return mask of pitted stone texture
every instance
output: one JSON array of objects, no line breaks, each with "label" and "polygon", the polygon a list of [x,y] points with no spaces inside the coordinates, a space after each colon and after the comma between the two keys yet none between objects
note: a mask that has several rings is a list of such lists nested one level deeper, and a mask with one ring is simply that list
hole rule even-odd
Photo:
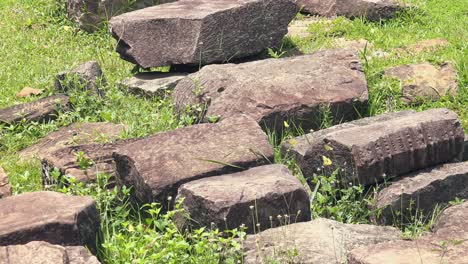
[{"label": "pitted stone texture", "polygon": [[21,158],[25,158],[26,159],[35,157],[42,159],[48,155],[60,149],[72,146],[95,143],[113,142],[118,139],[120,135],[124,132],[126,126],[111,123],[99,122],[97,123],[76,123],[69,126],[61,128],[58,130],[49,134],[38,142],[37,144],[23,150],[19,153]]},{"label": "pitted stone texture", "polygon": [[165,203],[168,196],[175,198],[179,186],[187,182],[211,176],[220,175],[245,169],[273,161],[273,151],[267,137],[255,121],[243,115],[214,124],[201,124],[158,134],[119,146],[114,155],[117,168],[117,180],[127,186],[133,186],[136,198],[142,202],[156,201]]},{"label": "pitted stone texture", "polygon": [[316,131],[288,140],[283,143],[281,147],[281,151],[284,156],[294,157],[298,164],[301,165],[303,161],[307,151],[312,145],[318,144],[328,135],[332,133],[340,130],[349,128],[366,126],[376,122],[384,122],[390,120],[394,118],[408,116],[415,113],[415,112],[411,110],[404,111],[391,113],[382,114],[377,116],[363,118],[353,121],[344,123],[337,125],[321,130]]},{"label": "pitted stone texture", "polygon": [[[310,222],[294,224],[267,230],[256,235],[250,235],[244,243],[245,258],[243,263],[252,264],[269,263],[272,259],[280,263],[298,263],[305,264],[328,263],[346,263],[347,256],[349,251],[360,246],[375,244],[380,242],[396,240],[401,236],[401,232],[392,227],[385,227],[369,225],[360,225],[344,224],[326,219],[317,219]],[[297,252],[297,256],[290,253]]]},{"label": "pitted stone texture", "polygon": [[[190,224],[200,227],[207,226],[209,227],[213,225],[221,230],[239,228],[243,223],[247,227],[246,232],[250,234],[273,227],[282,225],[277,219],[278,215],[286,215],[294,222],[310,221],[310,204],[307,192],[298,179],[283,165],[267,165],[232,174],[212,177],[186,183],[180,187],[178,193],[178,199],[183,198],[183,207],[190,216]],[[252,228],[258,223],[261,227]]]},{"label": "pitted stone texture", "polygon": [[0,247],[0,263],[5,264],[98,264],[100,263],[95,256],[94,256],[85,248],[81,246],[64,247],[59,245],[55,245],[42,241],[34,241],[23,245],[13,245]]},{"label": "pitted stone texture", "polygon": [[433,228],[433,233],[421,237],[412,241],[399,240],[390,242],[384,242],[379,244],[360,247],[351,252],[348,259],[348,264],[391,264],[395,263],[408,264],[418,263],[431,264],[449,263],[458,264],[468,263],[468,201],[464,203],[450,207],[442,212]]},{"label": "pitted stone texture", "polygon": [[401,11],[402,7],[399,3],[393,0],[298,0],[297,2],[300,7],[302,7],[301,11],[303,12],[327,17],[344,16],[349,18],[364,17],[372,21],[376,21],[393,17],[397,11]]},{"label": "pitted stone texture", "polygon": [[284,121],[292,119],[297,126],[302,126],[304,130],[318,127],[320,123],[320,108],[328,105],[334,122],[353,119],[357,116],[355,109],[361,105],[367,103],[368,96],[367,83],[356,51],[346,50],[330,50],[322,51],[309,55],[279,59],[270,59],[233,65],[212,65],[204,67],[197,73],[190,75],[179,83],[176,87],[174,93],[176,112],[183,113],[188,107],[196,105],[207,108],[202,119],[205,123],[212,117],[218,117],[222,119],[240,114],[246,114],[252,117],[261,125],[270,129],[281,130]]},{"label": "pitted stone texture", "polygon": [[27,121],[46,122],[55,119],[57,114],[59,110],[67,111],[70,108],[69,97],[62,95],[55,95],[53,96],[46,97],[33,102],[21,104],[2,109],[0,109],[0,123],[14,124],[20,122],[23,118]]},{"label": "pitted stone texture", "polygon": [[11,185],[10,187],[8,176],[2,167],[0,165],[0,199],[9,196],[11,196],[12,192]]},{"label": "pitted stone texture", "polygon": [[433,212],[436,206],[443,207],[456,198],[463,199],[468,199],[468,162],[463,162],[459,163],[452,163],[409,175],[397,181],[393,182],[390,186],[383,189],[377,193],[375,208],[381,210],[381,217],[380,222],[387,224],[392,224],[394,220],[400,220],[401,216],[396,216],[398,211],[403,217],[404,221],[408,221],[412,215],[416,215],[416,209],[421,213],[427,215]]},{"label": "pitted stone texture", "polygon": [[97,61],[90,61],[80,65],[76,68],[70,71],[62,72],[57,75],[54,84],[54,89],[58,92],[68,93],[71,90],[77,89],[81,89],[88,90],[97,95],[102,96],[104,95],[103,91],[99,89],[99,86],[106,84],[106,79],[102,71],[100,66]]},{"label": "pitted stone texture", "polygon": [[464,149],[463,156],[462,160],[464,161],[468,161],[468,134],[466,134],[465,137],[464,144],[463,142]]},{"label": "pitted stone texture", "polygon": [[[51,174],[55,169],[59,170],[61,177],[65,175],[74,177],[78,182],[87,183],[95,182],[99,174],[106,174],[111,176],[111,181],[109,187],[112,187],[113,182],[113,178],[115,175],[115,164],[112,155],[118,145],[123,142],[118,143],[93,144],[73,146],[62,148],[56,151],[44,155],[42,161],[42,180],[43,186],[47,188],[61,181],[62,178],[57,179]],[[77,157],[79,153],[83,153],[85,158],[91,160],[93,164],[87,168],[81,168]]]},{"label": "pitted stone texture", "polygon": [[431,100],[435,101],[446,95],[456,96],[458,94],[457,73],[456,69],[452,65],[447,63],[437,67],[428,63],[423,63],[419,64],[412,64],[393,67],[385,70],[385,76],[399,79],[402,84],[402,100],[407,103],[420,103],[427,100]]},{"label": "pitted stone texture", "polygon": [[173,90],[179,81],[186,77],[189,73],[171,73],[149,72],[139,73],[132,78],[128,78],[121,82],[121,86],[129,90],[133,93],[143,95],[148,97],[159,96],[163,96],[167,94],[167,92]]},{"label": "pitted stone texture", "polygon": [[0,246],[23,244],[33,241],[44,241],[65,246],[77,246],[84,245],[95,251],[96,247],[96,238],[100,223],[100,217],[93,199],[85,196],[70,196],[63,194],[52,192],[36,192],[32,193],[27,193],[3,199],[0,200]]},{"label": "pitted stone texture", "polygon": [[68,17],[77,23],[80,27],[82,29],[89,32],[94,32],[102,26],[103,22],[108,20],[112,17],[135,9],[140,9],[155,5],[156,4],[162,4],[176,1],[178,0],[136,0],[132,1],[126,0],[66,0],[66,5]]},{"label": "pitted stone texture", "polygon": [[182,0],[177,2],[148,8],[128,13],[115,17],[110,20],[111,31],[118,42],[117,52],[119,52],[122,58],[146,68],[178,64],[186,64],[195,65],[229,61],[235,58],[241,58],[257,54],[266,49],[280,46],[283,37],[287,32],[287,26],[294,17],[298,9],[297,5],[291,0],[225,0],[221,1],[203,0]]},{"label": "pitted stone texture", "polygon": [[[301,148],[306,151],[300,163],[304,175],[309,178],[318,173],[325,167],[330,171],[340,169],[343,183],[353,182],[365,185],[374,184],[383,181],[384,177],[393,178],[415,171],[451,161],[461,159],[464,133],[457,115],[452,111],[445,109],[433,109],[407,115],[395,116],[387,120],[375,121],[363,126],[353,126],[339,129],[318,137]],[[331,159],[332,164],[328,166],[324,162],[325,158]]]}]

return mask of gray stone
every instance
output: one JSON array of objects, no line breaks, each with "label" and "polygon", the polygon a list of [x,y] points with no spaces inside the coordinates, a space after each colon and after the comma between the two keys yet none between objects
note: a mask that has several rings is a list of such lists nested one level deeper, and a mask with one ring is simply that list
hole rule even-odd
[{"label": "gray stone", "polygon": [[308,13],[327,17],[344,16],[349,18],[364,17],[372,21],[376,21],[393,17],[397,11],[401,11],[402,7],[397,1],[391,0],[298,0],[298,5],[302,8],[301,11]]},{"label": "gray stone", "polygon": [[468,161],[468,134],[466,134],[465,136],[464,145],[463,143],[464,149],[463,156],[462,160],[464,161]]},{"label": "gray stone", "polygon": [[217,62],[225,62],[235,58],[241,58],[257,54],[268,48],[279,47],[284,36],[287,32],[287,26],[294,17],[298,9],[297,5],[291,0],[225,0],[221,1],[203,0],[182,0],[177,2],[151,7],[114,17],[110,21],[111,30],[118,43],[117,51],[123,59],[139,65],[144,68],[164,66],[178,64],[187,64],[196,65]]},{"label": "gray stone", "polygon": [[[451,201],[455,200],[455,198],[464,199],[468,199],[468,162],[447,164],[409,175],[397,181],[391,183],[391,185],[377,192],[375,209],[381,209],[381,217],[380,222],[387,224],[391,224],[400,221],[402,216],[404,221],[411,221],[410,216],[416,215],[416,209],[418,214],[428,215],[432,213],[436,206],[444,207]],[[397,212],[402,214],[397,216]]]},{"label": "gray stone", "polygon": [[275,228],[264,231],[256,235],[247,236],[244,246],[245,258],[243,263],[250,264],[271,263],[298,263],[305,264],[328,263],[346,263],[347,256],[349,251],[360,246],[376,244],[380,242],[396,240],[401,236],[401,232],[395,228],[369,225],[360,225],[344,224],[326,219],[317,219],[310,222],[300,223]]},{"label": "gray stone", "polygon": [[155,201],[165,204],[168,196],[175,198],[178,187],[187,182],[211,176],[220,175],[245,169],[273,161],[273,151],[267,137],[255,121],[243,115],[214,124],[201,124],[158,134],[121,145],[114,153],[114,157],[117,168],[117,180],[120,184],[133,187],[135,197],[143,203]]},{"label": "gray stone", "polygon": [[335,128],[306,142],[301,137],[295,141],[307,146],[297,147],[301,154],[298,161],[304,175],[310,179],[315,173],[322,173],[322,170],[332,171],[339,169],[343,184],[352,183],[367,185],[383,182],[385,175],[388,179],[397,177],[415,171],[451,161],[461,159],[464,133],[457,115],[452,111],[445,109],[433,109],[422,112],[392,116],[388,119],[369,119],[363,122],[371,122],[362,126],[346,126],[341,129]]},{"label": "gray stone", "polygon": [[283,156],[292,157],[296,160],[298,164],[302,164],[307,151],[311,145],[319,144],[327,135],[340,130],[345,129],[356,127],[365,126],[369,125],[376,122],[383,122],[399,117],[408,116],[416,112],[410,110],[405,111],[397,112],[383,114],[371,117],[363,118],[333,126],[329,128],[324,129],[311,132],[294,138],[286,141],[281,145],[281,151]]},{"label": "gray stone", "polygon": [[69,97],[62,95],[56,95],[52,96],[46,97],[33,102],[21,104],[2,109],[0,109],[0,123],[12,124],[20,122],[23,118],[27,121],[32,122],[36,121],[39,122],[47,122],[56,118],[59,111],[60,110],[66,111],[70,108]]},{"label": "gray stone", "polygon": [[[132,1],[126,0],[65,0],[66,4],[67,14],[69,18],[78,24],[81,29],[89,32],[93,32],[102,27],[103,23],[112,17],[135,9],[141,9],[158,4],[162,4],[176,1],[178,0],[136,0]],[[64,0],[57,0],[60,2]]]},{"label": "gray stone", "polygon": [[64,194],[52,192],[33,192],[5,198],[0,200],[0,246],[24,244],[33,241],[44,241],[65,246],[86,246],[95,252],[96,246],[96,239],[100,224],[100,217],[93,199],[85,196],[69,196]]},{"label": "gray stone", "polygon": [[95,256],[94,256],[85,248],[81,246],[65,247],[58,245],[53,245],[43,241],[34,241],[23,245],[13,245],[0,247],[0,259],[2,264],[98,264],[100,263]]},{"label": "gray stone", "polygon": [[127,89],[136,94],[140,94],[149,97],[158,96],[162,96],[166,95],[168,91],[173,90],[179,81],[186,77],[189,73],[171,73],[149,72],[139,73],[132,78],[128,78],[121,82],[121,86]]},{"label": "gray stone", "polygon": [[452,65],[447,63],[437,67],[429,63],[423,63],[419,64],[415,64],[403,65],[386,69],[383,76],[396,78],[400,80],[402,84],[402,100],[406,103],[421,103],[428,100],[437,101],[441,97],[446,95],[455,96],[458,94],[457,73],[456,69]]},{"label": "gray stone", "polygon": [[307,192],[298,179],[283,165],[267,165],[250,169],[245,171],[232,174],[206,178],[184,184],[179,189],[177,199],[183,198],[183,207],[190,216],[190,222],[191,226],[201,227],[205,226],[218,228],[221,230],[238,228],[244,223],[247,233],[255,233],[263,230],[282,225],[276,216],[280,215],[292,222],[302,222],[310,220],[310,204]]},{"label": "gray stone", "polygon": [[442,212],[433,228],[433,233],[427,234],[412,241],[404,240],[398,240],[360,247],[355,249],[349,254],[348,261],[349,264],[392,264],[396,263],[403,264],[411,264],[415,263],[434,264],[446,263],[461,264],[468,263],[468,201],[464,203],[450,207]]},{"label": "gray stone", "polygon": [[309,55],[279,59],[270,59],[239,64],[213,65],[204,67],[197,73],[190,75],[179,83],[176,87],[174,93],[176,111],[180,114],[185,112],[189,108],[203,108],[201,114],[202,121],[207,122],[213,117],[218,117],[222,119],[240,114],[246,114],[252,117],[260,124],[268,129],[281,131],[283,127],[283,122],[289,120],[306,130],[318,127],[320,123],[321,110],[325,107],[331,112],[330,118],[335,122],[354,119],[356,115],[356,108],[367,103],[368,97],[367,84],[357,52],[350,50],[326,50]]},{"label": "gray stone", "polygon": [[10,187],[8,176],[2,167],[0,165],[0,199],[9,196],[11,196],[12,192],[11,185]]},{"label": "gray stone", "polygon": [[23,150],[19,153],[21,158],[25,159],[36,158],[42,159],[54,152],[60,149],[68,147],[96,143],[112,142],[118,140],[120,135],[125,131],[125,126],[117,124],[101,122],[95,123],[76,123],[67,127],[63,127],[47,135],[34,145]]},{"label": "gray stone", "polygon": [[100,86],[106,84],[106,79],[97,61],[90,61],[80,65],[76,68],[70,71],[62,72],[57,75],[54,84],[54,89],[58,92],[69,93],[70,90],[76,90],[74,89],[83,90],[88,90],[95,94],[99,96],[103,96],[104,95],[103,91],[99,89]]}]

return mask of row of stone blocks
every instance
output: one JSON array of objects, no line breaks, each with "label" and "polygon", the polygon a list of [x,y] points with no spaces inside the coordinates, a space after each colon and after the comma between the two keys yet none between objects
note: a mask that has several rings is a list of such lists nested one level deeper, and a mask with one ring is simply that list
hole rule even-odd
[{"label": "row of stone blocks", "polygon": [[[290,222],[310,221],[309,196],[300,182],[283,165],[265,165],[273,161],[273,150],[260,126],[251,118],[243,115],[229,118],[216,124],[200,124],[143,138],[104,144],[79,145],[42,153],[44,160],[44,184],[54,183],[49,173],[51,169],[57,167],[64,173],[74,174],[79,168],[76,159],[77,152],[82,151],[96,163],[86,174],[76,174],[78,180],[86,182],[92,180],[99,171],[113,174],[117,184],[133,186],[135,200],[143,203],[158,202],[165,204],[169,201],[184,199],[182,205],[191,215],[192,225],[236,228],[244,223],[248,233],[253,233]],[[409,111],[378,116],[347,123],[291,140],[283,145],[283,153],[293,155],[308,180],[325,168],[342,168],[342,183],[359,182],[367,186],[389,179],[402,178],[380,192],[377,206],[384,209],[399,210],[411,199],[417,200],[421,209],[430,210],[437,203],[444,204],[456,198],[467,198],[468,163],[448,163],[463,158],[464,133],[456,114],[446,109],[435,109],[417,113]],[[1,216],[0,245],[24,244],[30,241],[43,241],[67,247],[85,245],[94,251],[99,224],[99,215],[91,198],[67,196],[48,192],[21,195],[1,200]],[[421,169],[430,169],[406,177],[402,176]],[[384,213],[383,221],[391,222],[390,214]],[[324,164],[323,156],[332,160],[332,164]],[[433,169],[429,168],[443,163],[447,164]]]}]

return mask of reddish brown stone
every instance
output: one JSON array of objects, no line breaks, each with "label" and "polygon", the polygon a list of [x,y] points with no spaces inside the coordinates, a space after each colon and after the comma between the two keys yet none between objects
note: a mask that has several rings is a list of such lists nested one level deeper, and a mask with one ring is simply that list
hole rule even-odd
[{"label": "reddish brown stone", "polygon": [[31,241],[44,241],[65,246],[74,246],[85,245],[94,251],[96,247],[96,238],[99,227],[100,217],[94,202],[90,197],[82,196],[70,196],[63,194],[52,192],[34,192],[6,198],[0,200],[0,246],[24,244]]},{"label": "reddish brown stone", "polygon": [[132,186],[136,196],[142,203],[154,201],[165,203],[168,196],[175,198],[179,186],[187,182],[211,176],[219,175],[246,169],[250,167],[273,161],[273,151],[267,137],[255,121],[243,115],[214,124],[201,124],[158,134],[121,145],[115,152],[114,156],[117,168],[117,180],[123,185]]},{"label": "reddish brown stone", "polygon": [[268,48],[279,47],[284,36],[287,32],[287,26],[297,12],[298,8],[294,1],[288,0],[225,0],[221,1],[203,0],[182,0],[177,2],[151,7],[114,17],[110,21],[111,30],[118,43],[117,52],[119,52],[122,58],[146,68],[178,64],[190,64],[195,65],[229,61],[235,58],[241,58],[257,54]]},{"label": "reddish brown stone", "polygon": [[59,110],[63,110],[65,111],[69,109],[69,98],[64,95],[53,95],[55,96],[46,97],[38,100],[34,102],[17,105],[2,109],[0,109],[0,123],[4,123],[11,124],[19,122],[24,118],[27,121],[47,122],[48,121],[56,118]]},{"label": "reddish brown stone", "polygon": [[[222,230],[238,228],[241,224],[245,224],[247,233],[252,233],[282,225],[277,219],[277,215],[287,216],[291,222],[301,222],[310,220],[310,207],[309,196],[300,181],[283,165],[267,165],[232,174],[212,177],[186,183],[180,187],[178,193],[178,199],[183,198],[183,207],[190,216],[192,226],[202,227],[206,226],[210,227],[214,226]],[[256,224],[261,225],[253,230]]]},{"label": "reddish brown stone", "polygon": [[5,172],[1,166],[0,167],[0,199],[9,196],[11,196],[12,192],[11,185],[10,187],[8,176]]},{"label": "reddish brown stone", "polygon": [[90,91],[94,94],[99,96],[103,96],[104,92],[100,88],[100,86],[106,84],[106,79],[104,75],[98,62],[96,61],[89,61],[80,65],[71,71],[67,71],[57,74],[54,83],[54,88],[57,92],[64,93],[68,93],[72,90],[86,90]]},{"label": "reddish brown stone", "polygon": [[34,88],[28,87],[26,87],[21,90],[21,91],[16,94],[16,97],[22,98],[24,97],[28,97],[34,95],[38,95],[42,94],[43,90],[39,90]]},{"label": "reddish brown stone", "polygon": [[430,215],[437,206],[443,207],[457,198],[462,199],[468,199],[468,162],[462,162],[460,163],[453,163],[447,164],[434,168],[408,175],[401,179],[392,183],[387,187],[377,193],[375,208],[380,210],[380,222],[390,224],[400,221],[412,221],[410,217],[416,214],[416,209],[418,214]]},{"label": "reddish brown stone", "polygon": [[[353,182],[361,184],[368,185],[383,181],[384,177],[393,178],[415,171],[451,161],[456,159],[460,159],[462,154],[462,143],[464,139],[464,133],[457,115],[452,111],[445,109],[434,109],[426,111],[407,115],[398,116],[385,120],[372,122],[363,126],[352,126],[341,129],[335,129],[304,143],[307,145],[301,147],[301,152],[306,151],[299,163],[305,176],[309,178],[325,169],[329,171],[340,170],[343,183]],[[325,164],[325,160],[329,161],[333,164]],[[298,142],[304,140],[298,138]]]},{"label": "reddish brown stone", "polygon": [[239,64],[213,65],[207,66],[179,82],[175,89],[174,94],[176,111],[180,114],[186,112],[187,108],[202,108],[202,120],[207,122],[213,117],[218,117],[222,119],[240,114],[245,114],[250,116],[263,126],[269,129],[281,130],[284,121],[290,119],[298,126],[302,126],[304,130],[320,126],[320,113],[321,107],[328,107],[331,112],[331,118],[334,122],[356,119],[356,108],[363,104],[367,103],[368,96],[367,83],[356,51],[350,50],[326,50],[309,55],[279,59],[270,59]]},{"label": "reddish brown stone", "polygon": [[49,134],[43,138],[36,144],[23,150],[19,153],[21,157],[27,159],[35,157],[41,159],[60,149],[73,146],[95,143],[113,142],[119,138],[119,137],[125,129],[124,125],[100,122],[98,123],[76,123],[69,126],[61,128],[56,131]]},{"label": "reddish brown stone", "polygon": [[383,19],[390,18],[394,16],[396,12],[402,9],[401,5],[397,1],[389,0],[317,0],[298,0],[298,5],[302,7],[301,11],[312,14],[329,17],[340,16],[344,16],[349,18],[364,17],[372,21],[376,21]]},{"label": "reddish brown stone", "polygon": [[64,247],[59,245],[55,245],[42,241],[35,241],[22,245],[13,245],[0,247],[0,263],[5,264],[44,264],[48,263],[53,264],[98,264],[100,263],[85,247],[79,246]]}]

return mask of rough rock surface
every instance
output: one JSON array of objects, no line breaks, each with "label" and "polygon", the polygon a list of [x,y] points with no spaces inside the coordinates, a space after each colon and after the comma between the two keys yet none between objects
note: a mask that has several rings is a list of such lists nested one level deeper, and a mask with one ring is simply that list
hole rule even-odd
[{"label": "rough rock surface", "polygon": [[[358,225],[344,224],[326,219],[317,219],[310,222],[299,223],[267,230],[255,235],[250,235],[244,243],[245,258],[243,263],[249,264],[266,263],[275,259],[278,263],[298,263],[305,264],[328,263],[346,263],[347,256],[349,251],[360,246],[379,243],[380,242],[397,240],[401,234],[398,230],[392,227],[387,227],[368,225]],[[297,256],[291,253],[297,251]]]},{"label": "rough rock surface", "polygon": [[117,180],[128,186],[133,186],[136,198],[143,202],[157,201],[165,203],[168,196],[175,198],[179,186],[187,182],[203,178],[237,171],[260,165],[273,160],[273,151],[265,134],[254,120],[242,115],[216,124],[202,124],[157,134],[152,136],[124,144],[117,149],[114,155],[117,168]]},{"label": "rough rock surface", "polygon": [[291,118],[296,125],[301,125],[305,130],[319,126],[320,122],[320,108],[326,105],[330,107],[334,121],[350,120],[356,117],[355,107],[367,102],[368,96],[367,83],[357,53],[352,50],[327,50],[308,55],[289,58],[264,60],[239,64],[213,65],[204,67],[197,73],[190,75],[179,83],[175,88],[174,95],[177,113],[181,113],[191,106],[197,105],[207,108],[204,114],[203,121],[208,121],[210,117],[221,117],[221,119],[239,114],[248,114],[263,126],[279,129],[283,126],[283,122]]},{"label": "rough rock surface", "polygon": [[100,263],[95,256],[94,256],[85,248],[81,246],[64,247],[59,245],[55,245],[42,241],[35,241],[22,245],[13,245],[0,247],[0,263],[5,264],[80,264],[98,264]]},{"label": "rough rock surface", "polygon": [[12,190],[10,185],[9,182],[8,176],[1,166],[0,167],[0,199],[11,195],[12,194]]},{"label": "rough rock surface", "polygon": [[117,52],[119,52],[122,58],[146,68],[178,64],[207,64],[215,62],[222,62],[257,54],[267,48],[279,47],[283,37],[287,32],[287,26],[296,14],[298,8],[294,1],[288,0],[225,0],[221,1],[203,0],[182,0],[177,2],[148,8],[128,13],[110,19],[111,30],[118,42]]},{"label": "rough rock surface", "polygon": [[[253,233],[273,227],[282,225],[276,217],[287,215],[291,222],[302,222],[311,220],[309,196],[299,180],[283,165],[267,165],[250,169],[245,171],[232,174],[206,178],[184,184],[179,189],[177,199],[184,198],[183,207],[193,221],[190,223],[200,227],[214,225],[221,230],[238,228],[243,224],[247,227],[246,233]],[[253,229],[255,224],[260,224],[260,226]]]},{"label": "rough rock surface", "polygon": [[[119,143],[93,144],[66,147],[50,153],[46,153],[43,157],[42,162],[42,180],[43,186],[47,188],[61,180],[61,178],[57,179],[51,174],[55,169],[55,168],[59,170],[61,176],[65,175],[74,177],[78,182],[88,183],[94,182],[99,174],[106,174],[111,176],[115,176],[115,164],[112,155],[118,145],[124,142]],[[93,162],[91,166],[86,168],[81,168],[77,158],[79,153],[83,153],[85,158],[90,160]]]},{"label": "rough rock surface", "polygon": [[11,124],[19,122],[24,118],[27,121],[47,122],[48,121],[54,119],[59,110],[68,110],[70,105],[68,96],[63,95],[56,95],[52,96],[46,97],[33,102],[21,104],[2,109],[0,109],[0,123],[4,123]]},{"label": "rough rock surface", "polygon": [[461,159],[464,161],[468,161],[468,133],[466,136],[465,134],[465,138],[463,146],[464,146],[463,158]]},{"label": "rough rock surface", "polygon": [[116,15],[127,12],[131,10],[144,8],[158,4],[173,2],[178,0],[136,0],[132,1],[124,0],[103,0],[99,1],[95,0],[66,0],[66,7],[69,18],[76,22],[80,27],[82,29],[89,32],[93,32],[101,27],[101,23]]},{"label": "rough rock surface", "polygon": [[[298,160],[303,172],[306,177],[312,177],[314,173],[318,173],[324,168],[331,171],[337,168],[341,169],[343,183],[353,182],[367,185],[383,181],[384,177],[393,178],[415,171],[461,158],[464,133],[457,115],[452,111],[445,109],[432,109],[423,112],[390,116],[392,118],[374,119],[368,119],[362,122],[371,122],[366,125],[354,125],[334,128],[311,140],[300,138],[295,139],[297,144],[306,145],[298,147],[300,155]],[[324,164],[328,158],[333,164]]]},{"label": "rough rock surface", "polygon": [[330,134],[334,132],[339,131],[345,129],[356,127],[362,127],[367,126],[374,123],[381,122],[385,122],[394,118],[408,116],[415,113],[415,112],[411,110],[396,112],[383,114],[371,117],[363,118],[333,126],[329,128],[312,132],[289,140],[283,143],[281,147],[282,154],[286,156],[294,157],[300,166],[301,165],[309,148],[314,145],[319,144]]},{"label": "rough rock surface", "polygon": [[412,64],[399,66],[390,68],[385,71],[384,76],[400,79],[402,83],[402,100],[407,103],[418,103],[424,100],[437,100],[441,97],[447,95],[456,96],[458,93],[457,76],[457,72],[451,64],[444,64],[438,68],[429,63],[423,63],[419,64]]},{"label": "rough rock surface", "polygon": [[54,84],[54,89],[59,92],[67,93],[71,90],[77,89],[81,89],[88,90],[97,95],[103,96],[103,92],[98,87],[106,83],[106,79],[102,71],[100,66],[97,61],[90,61],[80,65],[76,68],[70,71],[62,72],[57,75]]},{"label": "rough rock surface", "polygon": [[402,9],[398,2],[393,0],[298,0],[297,2],[303,12],[327,17],[344,16],[350,18],[354,18],[363,16],[372,21],[377,21],[377,20],[390,18],[394,16],[396,12]]},{"label": "rough rock surface", "polygon": [[433,229],[433,233],[424,236],[412,241],[400,240],[380,243],[375,245],[364,246],[353,250],[349,255],[348,264],[392,264],[396,263],[403,264],[411,264],[415,263],[434,264],[446,263],[461,264],[468,263],[468,202],[465,203],[448,208],[441,214]]},{"label": "rough rock surface", "polygon": [[45,241],[53,244],[57,244],[67,246],[77,246],[84,245],[95,251],[96,243],[96,238],[99,227],[100,217],[95,205],[94,200],[89,197],[83,196],[70,196],[63,194],[52,192],[34,192],[6,198],[0,200],[0,246],[23,244],[33,241]]},{"label": "rough rock surface", "polygon": [[398,56],[411,55],[417,54],[423,52],[434,52],[434,51],[448,47],[451,44],[445,39],[438,38],[436,39],[429,39],[423,40],[407,46],[394,49],[394,51]]},{"label": "rough rock surface", "polygon": [[29,87],[24,87],[21,91],[16,94],[16,97],[21,98],[28,97],[34,95],[38,95],[42,94],[43,90],[41,90]]},{"label": "rough rock surface", "polygon": [[377,192],[375,208],[381,209],[381,217],[380,221],[387,224],[393,223],[394,218],[401,219],[400,216],[396,216],[397,211],[403,215],[404,221],[412,215],[416,214],[415,210],[426,215],[432,213],[436,205],[444,206],[456,198],[463,199],[468,199],[468,162],[463,162],[459,163],[453,163],[447,164],[421,172],[418,172],[394,182],[389,186]]},{"label": "rough rock surface", "polygon": [[62,148],[73,146],[95,143],[113,142],[118,139],[121,134],[125,129],[124,125],[115,124],[111,123],[99,122],[97,123],[76,123],[69,126],[61,128],[58,130],[49,134],[43,138],[36,144],[23,150],[19,153],[21,157],[26,159],[35,157],[42,159],[48,155]]},{"label": "rough rock surface", "polygon": [[156,96],[164,96],[169,90],[173,90],[179,81],[186,77],[189,73],[171,73],[149,72],[139,73],[133,77],[125,79],[120,85],[136,94],[144,95],[149,97]]}]

